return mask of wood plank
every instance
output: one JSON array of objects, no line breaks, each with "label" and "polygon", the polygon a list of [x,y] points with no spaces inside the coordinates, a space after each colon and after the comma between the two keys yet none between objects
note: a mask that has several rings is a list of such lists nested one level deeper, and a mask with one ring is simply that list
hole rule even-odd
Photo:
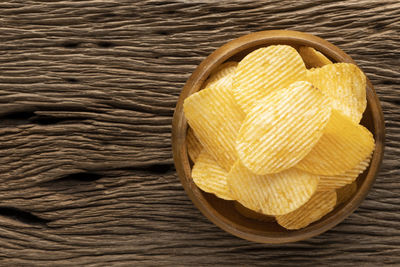
[{"label": "wood plank", "polygon": [[[63,266],[156,265],[290,265],[297,264],[320,265],[363,265],[400,264],[400,162],[398,158],[400,150],[400,3],[396,1],[310,1],[190,1],[64,1],[7,1],[0,2],[0,248],[0,265],[21,266]],[[270,29],[290,29],[308,32],[327,39],[351,55],[371,80],[382,102],[387,128],[387,146],[382,170],[371,192],[358,210],[341,224],[325,234],[306,241],[284,245],[262,245],[239,239],[224,232],[208,221],[192,204],[181,187],[173,167],[170,145],[171,117],[181,89],[192,71],[207,55],[226,42],[249,32]]]}]

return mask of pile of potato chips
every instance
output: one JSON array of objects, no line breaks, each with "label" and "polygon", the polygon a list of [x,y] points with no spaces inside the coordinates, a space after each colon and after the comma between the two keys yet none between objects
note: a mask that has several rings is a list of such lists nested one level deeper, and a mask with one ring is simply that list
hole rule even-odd
[{"label": "pile of potato chips", "polygon": [[275,221],[287,229],[297,229],[305,227],[331,211],[336,205],[349,199],[357,189],[355,179],[368,167],[375,144],[372,134],[359,123],[366,106],[366,77],[357,66],[347,63],[333,63],[321,53],[310,47],[301,47],[297,50],[288,45],[273,45],[252,51],[239,62],[226,62],[212,73],[201,90],[184,100],[184,112],[190,127],[187,134],[187,147],[189,155],[193,162],[192,179],[198,187],[223,199],[237,201],[236,208],[244,216],[262,221]]}]

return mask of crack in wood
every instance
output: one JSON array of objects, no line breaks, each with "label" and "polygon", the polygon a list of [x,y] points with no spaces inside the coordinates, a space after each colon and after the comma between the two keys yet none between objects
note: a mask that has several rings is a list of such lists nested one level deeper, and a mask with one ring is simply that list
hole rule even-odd
[{"label": "crack in wood", "polygon": [[29,120],[33,123],[35,123],[41,125],[46,125],[57,124],[63,122],[67,122],[80,120],[84,120],[86,118],[82,117],[74,117],[73,115],[70,117],[60,117],[41,115],[36,115]]},{"label": "crack in wood", "polygon": [[0,216],[8,217],[8,218],[30,225],[34,225],[47,226],[47,223],[51,222],[50,220],[44,219],[37,216],[31,213],[17,208],[11,207],[1,207],[0,205]]},{"label": "crack in wood", "polygon": [[34,111],[30,110],[27,110],[23,111],[18,111],[12,112],[5,114],[2,116],[0,116],[0,125],[13,126],[14,126],[31,123],[30,121],[32,117],[36,116],[35,115]]},{"label": "crack in wood", "polygon": [[92,172],[77,172],[79,173],[75,173],[69,174],[56,180],[51,181],[54,182],[73,181],[82,182],[92,182],[100,179],[101,177],[102,179],[102,175]]},{"label": "crack in wood", "polygon": [[72,49],[76,48],[81,44],[80,42],[72,41],[67,41],[63,43],[62,42],[62,46],[65,48]]},{"label": "crack in wood", "polygon": [[84,183],[95,182],[100,179],[108,176],[112,173],[121,171],[136,172],[134,173],[140,172],[144,174],[155,174],[159,175],[171,173],[175,171],[174,164],[167,163],[163,164],[164,163],[158,164],[159,163],[145,166],[136,166],[118,167],[114,168],[110,167],[108,168],[104,168],[98,167],[89,171],[83,171],[72,173],[67,174],[60,177],[52,180],[48,180],[37,184],[47,185],[51,185],[57,183]]},{"label": "crack in wood", "polygon": [[75,78],[70,77],[68,78],[63,78],[64,80],[70,83],[78,83],[79,81],[79,80]]},{"label": "crack in wood", "polygon": [[88,118],[81,116],[76,116],[72,113],[68,116],[60,117],[48,115],[40,114],[36,113],[41,111],[37,110],[36,111],[28,109],[24,111],[18,111],[7,113],[0,117],[0,125],[11,126],[15,126],[25,124],[30,124],[47,125],[60,123],[66,121],[71,121],[84,120]]},{"label": "crack in wood", "polygon": [[104,48],[111,48],[115,46],[115,44],[111,42],[105,41],[101,41],[97,43],[98,46]]}]

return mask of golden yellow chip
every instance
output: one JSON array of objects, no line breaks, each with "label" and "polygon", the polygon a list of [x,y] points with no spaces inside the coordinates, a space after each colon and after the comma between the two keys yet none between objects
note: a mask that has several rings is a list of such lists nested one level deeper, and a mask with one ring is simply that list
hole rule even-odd
[{"label": "golden yellow chip", "polygon": [[301,56],[307,68],[312,68],[321,67],[328,64],[332,64],[332,61],[331,61],[325,56],[322,53],[311,47],[303,46],[302,45],[299,49],[299,53]]},{"label": "golden yellow chip", "polygon": [[184,112],[190,126],[194,131],[199,140],[206,150],[217,160],[218,164],[228,171],[237,159],[236,144],[236,138],[243,120],[245,116],[237,106],[232,95],[231,88],[221,86],[216,87],[207,88],[189,96],[184,102]]},{"label": "golden yellow chip", "polygon": [[333,108],[340,111],[356,123],[360,122],[363,113],[366,107],[366,78],[364,74],[356,65],[348,63],[335,63],[307,71],[307,80],[309,81],[331,99]]},{"label": "golden yellow chip", "polygon": [[265,48],[258,49],[250,53],[239,62],[233,82],[233,88],[235,99],[239,105],[246,114],[250,111],[255,103],[267,96],[270,92],[287,87],[294,82],[301,80],[306,80],[306,69],[303,61],[301,57],[293,47],[285,45],[272,45]]},{"label": "golden yellow chip", "polygon": [[347,185],[336,190],[337,196],[337,205],[343,203],[347,201],[354,195],[357,190],[357,183],[355,182],[352,183]]},{"label": "golden yellow chip", "polygon": [[221,167],[217,163],[207,151],[203,150],[198,157],[193,167],[192,172],[192,178],[195,184],[201,189],[206,192],[215,194],[217,196],[223,199],[232,200],[232,198],[227,185],[227,172]]},{"label": "golden yellow chip", "polygon": [[337,189],[349,184],[353,183],[362,172],[368,167],[371,157],[369,156],[358,164],[357,166],[347,171],[343,174],[337,175],[320,175],[320,181],[318,187],[318,191],[325,191]]},{"label": "golden yellow chip", "polygon": [[316,190],[318,185],[319,177],[293,168],[279,173],[267,175],[257,175],[253,173],[244,166],[238,160],[232,168],[228,175],[227,181],[232,197],[246,207],[257,212],[269,215],[279,215],[288,213],[298,208],[310,199]]},{"label": "golden yellow chip", "polygon": [[245,217],[252,219],[253,219],[264,222],[275,222],[275,217],[256,212],[252,210],[247,208],[236,201],[234,204],[235,208],[239,213]]},{"label": "golden yellow chip", "polygon": [[374,139],[371,133],[363,126],[355,123],[346,116],[335,110],[332,110],[331,118],[324,130],[324,133],[317,144],[313,148],[295,167],[305,171],[319,175],[339,175],[354,168],[370,155],[374,149]]},{"label": "golden yellow chip", "polygon": [[231,88],[232,84],[233,78],[236,72],[236,68],[238,64],[237,62],[227,62],[221,65],[210,75],[209,79],[205,82],[203,87],[205,88],[209,88],[214,87],[223,86]]},{"label": "golden yellow chip", "polygon": [[298,162],[307,154],[318,141],[323,133],[323,130],[329,120],[331,110],[329,100],[325,97],[308,82],[300,81],[292,84],[287,88],[276,91],[268,96],[257,104],[253,108],[248,114],[241,127],[237,139],[237,149],[241,162],[253,172],[260,175],[271,173],[276,173],[294,166]]},{"label": "golden yellow chip", "polygon": [[[221,87],[222,86],[228,88],[232,88],[232,82],[238,62],[226,62],[218,67],[210,76],[210,77],[204,84],[203,88]],[[194,163],[197,157],[203,149],[202,145],[195,135],[193,130],[189,126],[187,136],[187,143],[188,151],[189,155]],[[219,90],[218,88],[213,90]]]},{"label": "golden yellow chip", "polygon": [[196,163],[196,160],[201,151],[202,151],[203,147],[200,142],[195,135],[193,131],[190,127],[188,127],[187,134],[186,139],[187,137],[187,148],[189,156],[194,164],[195,161]]},{"label": "golden yellow chip", "polygon": [[318,192],[313,195],[310,200],[298,209],[289,213],[284,215],[276,216],[276,219],[279,224],[287,229],[298,229],[303,228],[309,225],[309,224],[318,220],[331,211],[332,211],[335,206],[336,202],[336,191],[326,191],[324,192]]}]

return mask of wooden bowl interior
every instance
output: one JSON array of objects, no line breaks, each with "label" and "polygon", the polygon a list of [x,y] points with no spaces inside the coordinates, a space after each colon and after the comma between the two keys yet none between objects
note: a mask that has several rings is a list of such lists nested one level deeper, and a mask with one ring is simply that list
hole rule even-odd
[{"label": "wooden bowl interior", "polygon": [[[228,201],[218,198],[212,194],[206,193],[196,187],[190,176],[191,164],[187,154],[185,137],[187,125],[185,120],[181,121],[181,134],[173,133],[173,139],[181,137],[183,147],[174,149],[174,156],[176,161],[177,170],[185,189],[197,207],[213,222],[230,233],[249,240],[266,243],[281,243],[298,241],[322,233],[337,224],[354,211],[365,197],[373,182],[381,161],[383,149],[383,139],[384,131],[382,114],[377,97],[369,80],[367,86],[367,107],[364,113],[361,123],[373,133],[377,144],[370,167],[357,178],[358,191],[346,202],[339,205],[331,212],[318,221],[300,230],[287,230],[274,222],[263,222],[245,217],[234,208],[234,201]],[[245,45],[229,50],[231,54],[224,54],[223,47],[212,54],[211,58],[217,54],[217,64],[213,64],[198,82],[190,85],[192,90],[188,95],[200,89],[202,84],[211,72],[225,61],[240,61],[245,55],[258,48],[274,44],[286,44],[297,48],[302,45],[312,46],[324,54],[334,62],[346,62],[355,63],[352,59],[342,51],[325,41],[314,36],[301,34],[299,38],[289,38],[285,37],[273,38],[259,42],[258,40],[252,45]],[[176,112],[183,113],[178,104]],[[180,153],[180,157],[176,157],[175,152]],[[288,34],[297,34],[295,31]],[[174,144],[179,143],[175,140]]]}]

